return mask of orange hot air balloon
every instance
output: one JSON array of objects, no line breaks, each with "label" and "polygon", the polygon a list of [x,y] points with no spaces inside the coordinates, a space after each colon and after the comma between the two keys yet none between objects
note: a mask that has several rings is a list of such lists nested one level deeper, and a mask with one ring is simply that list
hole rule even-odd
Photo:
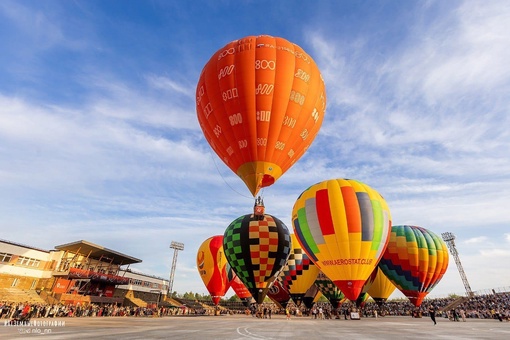
[{"label": "orange hot air balloon", "polygon": [[210,294],[215,305],[219,303],[221,297],[225,295],[228,287],[227,268],[227,261],[223,249],[223,235],[218,235],[209,238],[202,243],[197,252],[197,267],[200,275],[207,289]]},{"label": "orange hot air balloon", "polygon": [[265,35],[261,36],[249,36],[229,43],[214,54],[202,70],[196,89],[196,105],[198,119],[206,139],[213,149],[226,165],[244,181],[254,197],[260,188],[270,186],[300,158],[312,143],[321,126],[324,117],[326,105],[325,85],[319,70],[313,59],[299,46],[282,38]]},{"label": "orange hot air balloon", "polygon": [[391,227],[391,214],[386,202],[378,192],[362,182],[349,179],[332,179],[315,184],[304,191],[296,201],[292,216],[294,231],[302,247],[318,268],[338,286],[349,300],[355,301],[360,294],[363,286],[376,266],[388,244]]},{"label": "orange hot air balloon", "polygon": [[395,290],[396,286],[389,280],[378,266],[376,269],[376,275],[374,280],[367,292],[373,298],[376,303],[380,306],[388,299]]}]

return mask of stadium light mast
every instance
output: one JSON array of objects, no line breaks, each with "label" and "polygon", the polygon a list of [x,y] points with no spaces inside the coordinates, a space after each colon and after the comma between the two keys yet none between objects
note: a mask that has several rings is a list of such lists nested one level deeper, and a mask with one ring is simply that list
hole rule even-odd
[{"label": "stadium light mast", "polygon": [[173,256],[172,266],[171,268],[169,284],[167,294],[168,297],[170,297],[172,293],[174,277],[176,267],[178,252],[184,250],[184,243],[183,243],[172,241],[170,245],[170,249],[174,249]]},{"label": "stadium light mast", "polygon": [[460,260],[455,244],[454,239],[455,241],[455,235],[450,232],[445,232],[440,235],[442,235],[442,239],[446,242],[451,254],[453,256],[463,283],[468,297],[471,298],[474,296],[462,266]]}]

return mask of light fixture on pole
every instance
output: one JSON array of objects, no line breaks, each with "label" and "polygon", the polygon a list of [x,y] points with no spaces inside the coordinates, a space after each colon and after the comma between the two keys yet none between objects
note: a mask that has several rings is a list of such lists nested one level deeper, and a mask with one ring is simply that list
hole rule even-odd
[{"label": "light fixture on pole", "polygon": [[170,247],[172,249],[174,249],[173,258],[170,276],[169,284],[167,293],[167,297],[170,297],[172,293],[173,285],[174,278],[177,260],[178,251],[184,250],[184,243],[183,243],[172,241]]}]

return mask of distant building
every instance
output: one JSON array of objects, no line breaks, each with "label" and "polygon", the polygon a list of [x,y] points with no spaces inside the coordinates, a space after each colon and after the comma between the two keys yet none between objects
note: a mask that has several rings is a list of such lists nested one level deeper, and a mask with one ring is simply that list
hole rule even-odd
[{"label": "distant building", "polygon": [[154,276],[139,273],[130,269],[130,265],[143,262],[141,260],[84,240],[56,246],[54,250],[45,250],[5,240],[0,240],[0,291],[4,291],[0,299],[4,299],[14,290],[37,291],[43,300],[50,302],[58,302],[75,304],[79,303],[118,304],[131,304],[136,305],[157,304],[166,293],[168,288],[168,280]]}]

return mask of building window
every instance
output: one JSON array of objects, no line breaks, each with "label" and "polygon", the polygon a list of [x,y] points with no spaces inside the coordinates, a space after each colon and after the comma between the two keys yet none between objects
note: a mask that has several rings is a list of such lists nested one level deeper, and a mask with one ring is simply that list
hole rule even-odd
[{"label": "building window", "polygon": [[0,253],[0,262],[10,262],[11,258],[12,258],[12,254],[4,253]]},{"label": "building window", "polygon": [[21,256],[19,257],[18,258],[17,263],[18,265],[34,267],[38,268],[40,264],[40,260],[32,258]]},{"label": "building window", "polygon": [[18,282],[18,278],[14,278],[13,283],[12,281],[11,287],[15,287],[16,286]]},{"label": "building window", "polygon": [[31,285],[30,289],[34,289],[36,286],[37,281],[38,280],[34,279]]}]

